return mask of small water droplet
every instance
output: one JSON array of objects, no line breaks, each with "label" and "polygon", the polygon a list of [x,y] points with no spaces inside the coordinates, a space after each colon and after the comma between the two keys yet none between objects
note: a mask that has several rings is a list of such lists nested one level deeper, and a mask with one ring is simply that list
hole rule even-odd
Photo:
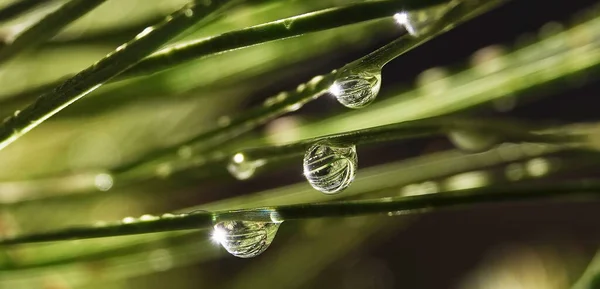
[{"label": "small water droplet", "polygon": [[443,15],[456,5],[455,1],[451,1],[448,3],[435,6],[425,9],[410,11],[403,11],[395,14],[394,19],[398,25],[402,26],[411,36],[419,36],[425,34]]},{"label": "small water droplet", "polygon": [[146,215],[142,215],[139,219],[139,221],[153,221],[161,219],[157,216],[150,215],[148,214],[144,214]]},{"label": "small water droplet", "polygon": [[110,174],[102,173],[97,175],[96,175],[94,179],[94,184],[98,190],[103,191],[107,191],[111,189],[114,183],[112,176]]},{"label": "small water droplet", "polygon": [[123,44],[119,46],[115,49],[115,52],[118,52],[126,48],[127,46],[127,44]]},{"label": "small water droplet", "polygon": [[447,190],[459,190],[470,189],[474,188],[483,187],[489,184],[491,179],[491,176],[489,172],[481,171],[474,171],[460,174],[450,177],[445,181],[445,185]]},{"label": "small water droplet", "polygon": [[526,169],[529,174],[533,177],[540,177],[549,173],[551,167],[550,163],[547,159],[541,158],[536,158],[531,160],[526,163]]},{"label": "small water droplet", "polygon": [[358,159],[355,145],[348,145],[332,144],[328,142],[320,142],[311,146],[307,151],[303,159],[304,174],[312,187],[326,194],[333,194],[338,193],[347,188],[352,182],[355,176],[358,163]]},{"label": "small water droplet", "polygon": [[192,17],[194,15],[194,11],[190,8],[191,9],[186,9],[184,12],[185,16],[188,17]]},{"label": "small water droplet", "polygon": [[127,217],[123,219],[122,218],[122,223],[125,224],[130,224],[136,222],[136,219],[132,217]]},{"label": "small water droplet", "polygon": [[379,92],[381,84],[381,70],[374,71],[376,72],[368,71],[364,71],[356,74],[352,74],[347,76],[343,76],[336,80],[329,90],[341,104],[349,108],[359,109],[366,106],[373,102]]},{"label": "small water droplet", "polygon": [[14,117],[17,117],[20,113],[21,111],[20,110],[16,110],[13,114]]},{"label": "small water droplet", "polygon": [[176,215],[170,213],[166,213],[160,216],[162,217],[159,218],[166,219],[171,219],[177,217]]},{"label": "small water droplet", "polygon": [[290,29],[293,23],[293,20],[291,19],[285,19],[284,21],[283,19],[283,23],[286,28],[286,29]]},{"label": "small water droplet", "polygon": [[458,148],[465,151],[470,152],[481,152],[486,151],[490,149],[500,142],[500,137],[496,134],[470,130],[460,129],[449,131],[448,136],[449,140]]},{"label": "small water droplet", "polygon": [[289,112],[293,112],[299,110],[301,107],[302,109],[303,104],[301,103],[295,103],[293,104],[292,104],[286,107],[287,111]]},{"label": "small water droplet", "polygon": [[259,222],[247,221],[224,221],[215,225],[212,237],[212,239],[220,243],[228,252],[237,257],[244,258],[250,258],[258,256],[266,250],[272,242],[278,230],[280,223]]},{"label": "small water droplet", "polygon": [[144,29],[144,30],[137,35],[135,36],[137,37],[134,38],[139,39],[147,35],[155,29],[151,26]]},{"label": "small water droplet", "polygon": [[245,180],[251,178],[254,174],[257,168],[262,166],[267,163],[264,159],[254,160],[250,159],[242,153],[236,153],[232,158],[227,166],[228,170],[232,176],[239,180]]},{"label": "small water droplet", "polygon": [[296,92],[299,93],[303,91],[307,88],[306,84],[303,83],[303,84],[298,85],[296,89]]}]

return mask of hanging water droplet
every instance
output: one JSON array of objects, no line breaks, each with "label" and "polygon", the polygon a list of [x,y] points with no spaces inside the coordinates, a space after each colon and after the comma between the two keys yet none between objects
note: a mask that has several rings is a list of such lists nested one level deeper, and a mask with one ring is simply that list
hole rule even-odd
[{"label": "hanging water droplet", "polygon": [[347,145],[333,144],[326,142],[320,142],[310,147],[305,154],[303,162],[304,174],[312,187],[326,194],[333,194],[338,193],[345,189],[351,184],[355,177],[358,161],[355,145]]},{"label": "hanging water droplet", "polygon": [[113,177],[109,174],[104,173],[100,173],[95,176],[94,180],[94,184],[97,189],[101,191],[107,191],[111,189],[114,183]]},{"label": "hanging water droplet", "polygon": [[409,34],[413,36],[419,36],[425,34],[446,12],[457,4],[455,0],[448,3],[439,5],[425,9],[410,11],[405,11],[397,13],[393,16],[396,23],[404,27]]},{"label": "hanging water droplet", "polygon": [[247,156],[242,153],[236,153],[232,158],[227,166],[228,170],[232,176],[239,180],[245,180],[251,178],[254,174],[257,168],[262,166],[267,162],[263,159],[253,160],[248,158]]},{"label": "hanging water droplet", "polygon": [[334,95],[341,104],[347,107],[356,109],[364,107],[373,102],[380,90],[381,82],[381,70],[376,70],[374,71],[363,71],[356,74],[352,74],[338,78],[330,88],[330,93]]},{"label": "hanging water droplet", "polygon": [[499,135],[497,134],[471,130],[457,129],[449,132],[448,135],[449,140],[458,148],[468,152],[481,152],[486,151],[490,149],[501,141]]},{"label": "hanging water droplet", "polygon": [[280,223],[259,222],[249,221],[225,221],[215,224],[212,238],[220,243],[228,252],[237,257],[244,258],[251,258],[259,255],[265,251],[273,241],[279,227]]}]

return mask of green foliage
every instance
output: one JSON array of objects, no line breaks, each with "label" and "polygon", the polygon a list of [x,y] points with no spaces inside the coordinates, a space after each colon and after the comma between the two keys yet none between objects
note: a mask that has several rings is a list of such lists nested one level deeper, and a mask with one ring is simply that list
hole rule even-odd
[{"label": "green foliage", "polygon": [[[273,242],[300,265],[293,267],[267,250],[250,269],[232,278],[229,288],[271,286],[276,279],[282,289],[302,286],[361,243],[392,233],[393,216],[415,217],[435,211],[507,202],[543,200],[576,201],[598,200],[600,185],[597,180],[576,178],[557,182],[535,181],[598,165],[598,123],[572,124],[542,123],[508,119],[447,116],[500,100],[529,97],[535,89],[595,70],[600,62],[600,18],[595,14],[566,30],[459,71],[436,76],[410,89],[393,89],[376,99],[380,87],[393,86],[394,79],[381,78],[381,69],[389,62],[473,18],[479,17],[507,1],[434,0],[370,1],[243,1],[239,0],[185,1],[47,1],[13,0],[0,7],[0,28],[9,31],[0,49],[0,113],[7,116],[0,130],[0,288],[32,288],[57,274],[67,285],[121,288],[121,281],[179,267],[175,272],[220,257],[217,242],[245,257],[263,252],[271,243],[279,226],[301,232],[305,225],[321,222],[331,225],[314,238],[282,232]],[[365,146],[446,136],[459,149],[435,152],[364,168],[353,169],[345,191],[332,195],[322,194],[305,181],[287,186],[273,180],[274,188],[237,194],[214,193],[233,190],[238,183],[226,170],[243,165],[249,173],[241,179],[264,178],[282,168],[299,168],[306,149],[321,142],[357,146]],[[290,124],[282,116],[301,112],[306,105],[331,93],[343,105],[357,108]],[[372,48],[373,41],[394,36],[395,40],[338,68],[326,61],[318,70],[304,67],[308,60],[333,58],[346,47]],[[332,165],[337,156],[324,155],[317,173],[334,181],[341,171]],[[596,259],[573,288],[592,288],[597,280]],[[249,101],[255,94],[282,88],[278,83],[291,80],[296,86],[255,103]],[[98,278],[82,266],[100,266],[103,278]],[[316,73],[308,82],[296,74]],[[350,105],[340,97],[350,97],[361,105]],[[503,178],[492,177],[500,167]],[[285,127],[270,131],[276,123]],[[184,280],[181,288],[193,287]],[[364,222],[349,222],[359,216]]]}]

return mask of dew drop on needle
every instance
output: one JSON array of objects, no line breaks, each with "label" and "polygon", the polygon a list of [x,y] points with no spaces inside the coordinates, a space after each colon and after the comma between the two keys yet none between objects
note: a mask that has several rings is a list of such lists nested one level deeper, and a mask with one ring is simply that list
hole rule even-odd
[{"label": "dew drop on needle", "polygon": [[236,153],[231,159],[227,166],[227,169],[231,175],[235,178],[239,180],[246,180],[252,177],[255,173],[257,168],[265,165],[266,161],[262,159],[255,160],[251,159],[246,155],[242,153]]},{"label": "dew drop on needle", "polygon": [[464,151],[473,153],[486,151],[492,148],[496,145],[501,142],[500,135],[489,132],[485,132],[476,130],[460,129],[455,129],[448,132],[448,139],[458,148]]},{"label": "dew drop on needle", "polygon": [[405,28],[406,32],[415,37],[428,33],[431,28],[435,27],[435,24],[453,7],[457,5],[457,1],[450,1],[447,3],[438,5],[425,9],[410,11],[403,11],[395,14],[394,19],[397,24]]},{"label": "dew drop on needle", "polygon": [[350,145],[332,144],[328,142],[318,142],[310,147],[305,154],[303,162],[304,174],[306,178],[312,187],[326,194],[333,194],[341,192],[351,184],[355,177],[357,168],[358,160],[355,145]]},{"label": "dew drop on needle", "polygon": [[250,258],[258,256],[268,248],[272,242],[278,230],[280,223],[245,221],[225,221],[215,224],[212,238],[221,244],[223,248],[227,250],[231,254],[237,257],[244,258]]},{"label": "dew drop on needle", "polygon": [[356,109],[365,107],[374,101],[380,90],[381,84],[381,70],[374,71],[376,72],[366,71],[360,72],[355,74],[343,75],[336,80],[330,89],[330,93],[334,95],[338,101],[338,102],[347,107]]}]

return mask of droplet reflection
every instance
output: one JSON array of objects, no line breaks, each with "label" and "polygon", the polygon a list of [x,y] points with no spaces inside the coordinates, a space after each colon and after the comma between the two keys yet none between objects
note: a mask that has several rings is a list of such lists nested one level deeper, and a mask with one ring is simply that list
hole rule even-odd
[{"label": "droplet reflection", "polygon": [[224,221],[215,225],[212,237],[213,240],[220,243],[229,253],[237,257],[244,258],[251,258],[259,255],[265,251],[271,244],[278,230],[280,223],[257,222],[249,221]]},{"label": "droplet reflection", "polygon": [[327,142],[320,142],[311,146],[307,151],[304,157],[303,165],[304,169],[304,174],[312,187],[326,194],[333,194],[338,193],[345,189],[351,184],[355,177],[358,163],[358,159],[355,145],[349,145],[332,144]]},{"label": "droplet reflection", "polygon": [[239,180],[244,180],[248,179],[252,177],[256,171],[256,169],[266,164],[266,161],[263,159],[254,160],[250,159],[242,153],[236,153],[232,158],[227,166],[228,170],[233,177]]},{"label": "droplet reflection", "polygon": [[329,90],[331,94],[335,96],[339,103],[349,108],[358,109],[366,106],[373,102],[380,91],[381,83],[381,71],[371,72],[364,71],[359,73],[343,76],[336,80]]}]

